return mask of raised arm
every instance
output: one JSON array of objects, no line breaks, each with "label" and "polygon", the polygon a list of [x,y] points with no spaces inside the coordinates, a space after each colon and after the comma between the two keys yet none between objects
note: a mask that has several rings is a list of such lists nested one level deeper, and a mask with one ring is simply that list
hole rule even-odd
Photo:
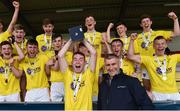
[{"label": "raised arm", "polygon": [[127,58],[137,63],[140,63],[141,62],[141,58],[140,55],[135,55],[134,52],[134,41],[137,37],[137,33],[132,33],[131,36],[130,44],[129,45],[128,54]]},{"label": "raised arm", "polygon": [[113,54],[111,47],[107,42],[104,42],[107,49],[107,53],[109,54]]},{"label": "raised arm", "polygon": [[22,76],[22,72],[17,69],[14,65],[15,62],[17,62],[16,59],[12,58],[9,60],[9,67],[13,73],[16,78],[20,78]]},{"label": "raised arm", "polygon": [[113,23],[109,23],[107,30],[107,42],[110,43],[111,41],[110,30],[113,28],[114,24]]},{"label": "raised arm", "polygon": [[178,19],[177,15],[173,12],[169,12],[171,13],[168,13],[168,17],[174,21],[174,25],[173,36],[172,34],[173,38],[175,36],[179,36],[180,34],[180,28]]},{"label": "raised arm", "polygon": [[90,52],[90,66],[91,72],[95,72],[96,67],[97,55],[95,48],[87,41],[86,42],[85,38],[83,42],[86,47],[87,47]]},{"label": "raised arm", "polygon": [[20,6],[19,2],[15,1],[13,1],[13,5],[15,9],[12,19],[8,27],[7,31],[10,33],[12,33],[13,29],[13,27],[15,24],[17,20],[19,11],[19,6]]},{"label": "raised arm", "polygon": [[61,72],[64,73],[68,67],[68,64],[65,58],[65,54],[69,48],[72,42],[71,38],[62,48],[59,52],[58,54],[58,58],[60,69]]},{"label": "raised arm", "polygon": [[49,59],[45,66],[45,70],[47,75],[49,76],[51,71],[51,70],[58,71],[59,69],[58,59],[57,61],[55,58],[51,58],[50,61]]},{"label": "raised arm", "polygon": [[17,51],[18,55],[18,62],[20,62],[23,58],[24,60],[24,54],[22,50],[15,41],[14,44],[14,45]]}]

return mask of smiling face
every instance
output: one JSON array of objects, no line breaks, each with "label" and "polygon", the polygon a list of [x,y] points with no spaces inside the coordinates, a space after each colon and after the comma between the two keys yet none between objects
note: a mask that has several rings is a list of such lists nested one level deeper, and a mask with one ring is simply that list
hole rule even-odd
[{"label": "smiling face", "polygon": [[14,38],[15,36],[15,40],[17,43],[21,43],[24,39],[25,33],[23,29],[15,29],[13,32]]},{"label": "smiling face", "polygon": [[116,27],[117,32],[120,37],[126,35],[126,33],[127,29],[125,25],[121,24]]},{"label": "smiling face", "polygon": [[76,53],[73,57],[72,65],[73,69],[73,70],[75,73],[79,73],[83,72],[85,64],[85,58],[82,54],[78,53]]},{"label": "smiling face", "polygon": [[114,43],[113,41],[111,45],[113,53],[117,56],[120,56],[121,55],[122,47],[123,47],[121,42],[119,41],[114,41]]},{"label": "smiling face", "polygon": [[85,26],[86,26],[88,31],[92,31],[95,30],[96,21],[95,21],[94,17],[90,16],[88,17],[86,17],[85,22]]},{"label": "smiling face", "polygon": [[151,29],[152,22],[150,18],[144,18],[141,20],[141,24],[140,25],[143,29],[144,30]]},{"label": "smiling face", "polygon": [[52,34],[54,27],[54,25],[52,24],[46,24],[42,26],[45,33],[45,34],[50,35]]},{"label": "smiling face", "polygon": [[32,57],[36,57],[36,56],[38,52],[38,47],[39,46],[35,45],[28,44],[27,46],[27,50],[28,56],[32,58]]},{"label": "smiling face", "polygon": [[12,47],[8,44],[4,44],[6,45],[2,45],[1,48],[1,53],[4,59],[10,59],[12,56]]},{"label": "smiling face", "polygon": [[52,44],[54,48],[54,50],[60,50],[61,49],[62,41],[61,37],[58,37],[54,39]]},{"label": "smiling face", "polygon": [[166,40],[163,38],[159,39],[154,40],[153,47],[155,50],[156,55],[164,55],[165,51],[165,50],[167,46]]},{"label": "smiling face", "polygon": [[114,75],[118,74],[119,70],[119,66],[120,68],[119,63],[119,62],[118,58],[114,57],[112,58],[106,59],[104,60],[105,64],[105,68],[108,72],[111,77],[115,76]]}]

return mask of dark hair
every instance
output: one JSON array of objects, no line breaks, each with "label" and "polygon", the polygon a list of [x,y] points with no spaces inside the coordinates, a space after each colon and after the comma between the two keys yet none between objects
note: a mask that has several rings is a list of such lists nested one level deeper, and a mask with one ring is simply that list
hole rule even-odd
[{"label": "dark hair", "polygon": [[78,51],[74,53],[73,54],[72,58],[74,58],[75,55],[79,55],[78,54],[83,56],[85,61],[85,55],[82,53]]},{"label": "dark hair", "polygon": [[62,39],[62,35],[61,34],[53,33],[52,36],[52,40],[54,40],[59,37]]},{"label": "dark hair", "polygon": [[15,24],[13,28],[13,30],[24,30],[24,26],[20,24]]},{"label": "dark hair", "polygon": [[155,39],[153,41],[154,44],[156,40],[161,40],[162,39],[167,40],[162,36],[159,36],[155,37]]},{"label": "dark hair", "polygon": [[26,44],[26,46],[29,45],[34,45],[38,46],[38,42],[34,39],[29,39]]},{"label": "dark hair", "polygon": [[80,42],[79,45],[79,47],[86,47],[83,42]]},{"label": "dark hair", "polygon": [[142,19],[147,18],[149,18],[152,22],[152,17],[151,16],[147,14],[144,14],[140,16],[139,24],[140,23],[141,24]]},{"label": "dark hair", "polygon": [[119,57],[114,54],[105,54],[104,59],[108,59],[117,58]]},{"label": "dark hair", "polygon": [[112,42],[111,40],[111,47],[113,43],[116,42],[120,42],[122,44],[122,48],[124,44],[122,41],[122,39],[121,41],[118,37],[116,40],[115,38]]},{"label": "dark hair", "polygon": [[4,41],[0,43],[0,48],[2,49],[3,44],[4,45],[9,45],[13,50],[13,48],[10,42],[8,41]]},{"label": "dark hair", "polygon": [[43,18],[42,25],[46,25],[50,24],[54,25],[54,23],[51,19],[47,18],[45,18],[44,20]]},{"label": "dark hair", "polygon": [[119,25],[124,25],[126,27],[128,26],[122,21],[118,22],[115,24],[116,29]]},{"label": "dark hair", "polygon": [[95,20],[93,21],[96,21],[94,16],[92,15],[87,15],[83,18],[86,18],[84,19],[86,23],[86,19],[90,17],[91,17]]}]

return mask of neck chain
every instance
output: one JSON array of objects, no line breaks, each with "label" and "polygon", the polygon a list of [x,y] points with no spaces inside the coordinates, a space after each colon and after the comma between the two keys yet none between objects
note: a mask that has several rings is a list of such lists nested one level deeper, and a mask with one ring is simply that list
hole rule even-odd
[{"label": "neck chain", "polygon": [[161,63],[156,54],[155,56],[155,60],[156,60],[158,64],[158,68],[155,70],[159,73],[162,73],[162,78],[163,80],[167,80],[166,69],[167,65],[166,67],[167,64],[166,61],[167,63],[166,58],[168,56],[164,55],[163,65],[162,63]]},{"label": "neck chain", "polygon": [[88,39],[89,42],[94,45],[94,43],[96,36],[96,31],[93,32],[92,40],[90,34],[92,33],[90,32],[87,33]]},{"label": "neck chain", "polygon": [[79,90],[80,85],[82,78],[82,73],[81,71],[80,76],[77,82],[75,81],[77,80],[76,75],[77,75],[74,71],[73,76],[73,83],[74,93],[73,91],[74,101],[78,100],[77,99],[77,94]]},{"label": "neck chain", "polygon": [[128,39],[127,35],[123,37],[124,39],[123,44],[124,42],[124,46],[122,52],[123,50],[123,55],[126,54],[126,50],[128,49]]},{"label": "neck chain", "polygon": [[44,35],[44,40],[46,44],[47,49],[49,49],[50,51],[51,47],[52,40],[52,36],[51,34],[49,40],[47,40],[47,37],[45,33]]},{"label": "neck chain", "polygon": [[10,71],[10,64],[5,60],[3,60],[4,67],[3,65],[4,69],[4,72],[5,84],[9,83],[8,82],[9,75]]},{"label": "neck chain", "polygon": [[147,48],[150,42],[150,38],[152,34],[152,28],[148,33],[148,35],[146,39],[144,32],[142,32],[143,43],[142,44],[142,48]]},{"label": "neck chain", "polygon": [[[28,60],[28,65],[30,66],[29,71],[28,73],[32,76],[34,76],[35,72],[35,63],[38,62],[37,59],[37,57],[35,57],[36,59],[32,61],[32,60],[31,61],[29,57],[27,58]],[[34,58],[30,58],[32,59]]]}]

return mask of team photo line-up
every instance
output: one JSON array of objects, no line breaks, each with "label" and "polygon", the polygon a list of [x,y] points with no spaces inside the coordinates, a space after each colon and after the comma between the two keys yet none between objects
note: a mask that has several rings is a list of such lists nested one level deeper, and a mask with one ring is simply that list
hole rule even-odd
[{"label": "team photo line-up", "polygon": [[[126,24],[119,21],[117,24],[109,23],[106,32],[101,33],[95,30],[96,23],[95,19],[92,15],[85,17],[85,26],[88,30],[83,33],[81,26],[78,31],[74,30],[75,35],[72,35],[68,40],[63,38],[61,34],[53,33],[54,25],[53,21],[48,18],[43,19],[42,22],[43,33],[33,38],[29,39],[25,38],[26,33],[24,28],[21,24],[17,24],[19,9],[20,11],[20,5],[18,1],[13,1],[14,13],[8,27],[4,31],[4,23],[0,19],[0,102],[64,102],[65,108],[67,110],[92,110],[94,101],[97,101],[97,109],[154,109],[153,101],[180,100],[180,95],[176,83],[176,65],[180,60],[180,54],[171,54],[167,49],[167,43],[174,37],[180,36],[180,29],[177,15],[173,12],[169,12],[167,15],[174,23],[172,31],[160,30],[153,30],[151,27],[153,22],[150,16],[145,14],[141,16],[138,23],[142,29],[141,33],[133,33],[128,36]],[[114,27],[116,29],[117,37],[112,37],[111,32]]]}]

